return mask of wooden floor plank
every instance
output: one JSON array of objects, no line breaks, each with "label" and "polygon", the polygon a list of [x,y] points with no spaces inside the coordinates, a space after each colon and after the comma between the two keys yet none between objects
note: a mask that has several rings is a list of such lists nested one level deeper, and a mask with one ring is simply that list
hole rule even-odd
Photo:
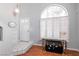
[{"label": "wooden floor plank", "polygon": [[55,53],[51,52],[46,52],[48,51],[43,50],[41,46],[34,46],[36,45],[32,46],[32,47],[29,51],[24,53],[25,54],[17,55],[20,56],[79,56],[79,52],[75,51],[67,50],[62,54]]}]

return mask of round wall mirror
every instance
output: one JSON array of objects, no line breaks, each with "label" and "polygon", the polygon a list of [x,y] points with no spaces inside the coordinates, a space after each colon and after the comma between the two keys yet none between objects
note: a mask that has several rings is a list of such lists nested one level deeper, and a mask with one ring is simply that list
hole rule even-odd
[{"label": "round wall mirror", "polygon": [[8,22],[8,26],[11,28],[12,28],[16,27],[16,23],[12,21],[10,22]]}]

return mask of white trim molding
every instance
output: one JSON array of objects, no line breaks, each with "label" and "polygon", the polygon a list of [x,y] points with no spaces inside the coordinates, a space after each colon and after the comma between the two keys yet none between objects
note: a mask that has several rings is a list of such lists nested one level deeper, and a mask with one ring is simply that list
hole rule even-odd
[{"label": "white trim molding", "polygon": [[71,50],[79,52],[79,49],[72,48],[68,48],[66,49]]}]

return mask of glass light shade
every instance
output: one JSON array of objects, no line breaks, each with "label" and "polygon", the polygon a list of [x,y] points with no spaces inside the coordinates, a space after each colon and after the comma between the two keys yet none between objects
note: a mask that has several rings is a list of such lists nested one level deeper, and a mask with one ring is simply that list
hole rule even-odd
[{"label": "glass light shade", "polygon": [[20,12],[21,11],[17,8],[14,9],[16,10],[14,10],[16,14],[19,14]]}]

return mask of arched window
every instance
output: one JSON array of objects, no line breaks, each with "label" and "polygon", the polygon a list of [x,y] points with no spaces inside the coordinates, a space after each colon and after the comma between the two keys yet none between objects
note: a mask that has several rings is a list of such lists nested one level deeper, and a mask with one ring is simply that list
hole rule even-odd
[{"label": "arched window", "polygon": [[66,8],[60,5],[52,5],[50,6],[46,8],[45,7],[45,11],[44,9],[41,15],[40,26],[40,32],[41,36],[40,34],[42,40],[42,38],[47,38],[56,39],[67,40],[68,38],[68,32],[69,26],[68,28],[69,24],[68,21],[69,23],[68,17],[68,13]]},{"label": "arched window", "polygon": [[42,18],[48,18],[55,17],[59,17],[68,16],[68,12],[67,11],[63,6],[57,5],[52,5],[54,6],[50,6],[43,11],[41,17]]}]

